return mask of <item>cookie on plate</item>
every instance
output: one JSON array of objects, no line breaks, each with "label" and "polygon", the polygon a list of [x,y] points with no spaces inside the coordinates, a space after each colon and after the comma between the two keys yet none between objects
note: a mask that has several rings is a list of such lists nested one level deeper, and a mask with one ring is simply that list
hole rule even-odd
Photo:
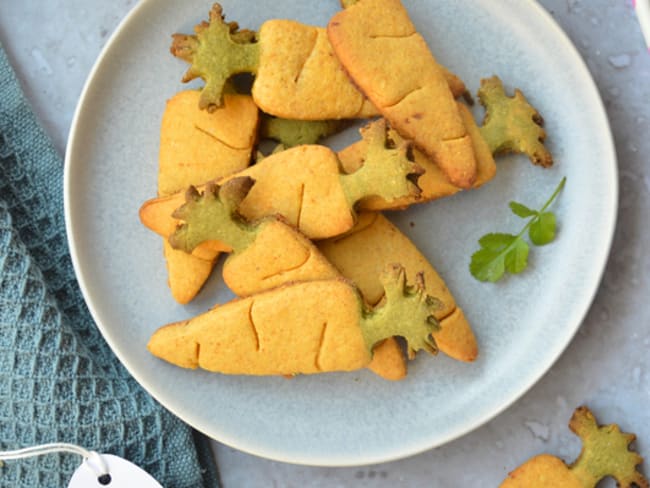
[{"label": "cookie on plate", "polygon": [[354,83],[376,107],[379,111],[402,136],[413,141],[416,146],[435,161],[453,184],[462,188],[470,188],[476,180],[476,161],[473,145],[443,71],[430,51],[424,39],[416,30],[400,0],[359,0],[332,17],[327,26],[327,32],[335,54]]},{"label": "cookie on plate", "polygon": [[[158,179],[158,194],[164,197],[182,190],[189,186],[229,174],[247,167],[250,161],[258,123],[258,110],[250,96],[226,94],[224,98],[224,106],[210,113],[198,109],[199,92],[194,89],[177,93],[167,101],[161,124]],[[194,256],[172,249],[165,239],[163,247],[168,273],[168,281],[172,295],[179,303],[186,304],[194,298],[210,275],[219,251],[219,246],[205,246],[202,252]]]}]

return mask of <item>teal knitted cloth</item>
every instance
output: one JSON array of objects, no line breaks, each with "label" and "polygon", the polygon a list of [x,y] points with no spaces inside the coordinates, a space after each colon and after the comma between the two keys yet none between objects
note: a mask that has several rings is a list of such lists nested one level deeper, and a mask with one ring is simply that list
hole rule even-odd
[{"label": "teal knitted cloth", "polygon": [[[0,44],[0,451],[51,442],[70,442],[99,452],[116,454],[137,464],[156,478],[164,487],[218,487],[218,477],[207,440],[160,406],[141,388],[116,359],[93,323],[76,282],[66,242],[63,209],[63,162],[35,118]],[[77,455],[62,454],[7,462],[0,470],[0,487],[65,487],[81,460]]]}]

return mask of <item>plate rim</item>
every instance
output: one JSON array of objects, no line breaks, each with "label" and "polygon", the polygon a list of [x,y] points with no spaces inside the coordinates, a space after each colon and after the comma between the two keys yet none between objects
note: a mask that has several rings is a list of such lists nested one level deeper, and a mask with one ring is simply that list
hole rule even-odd
[{"label": "plate rim", "polygon": [[557,344],[547,364],[540,365],[527,375],[527,380],[519,390],[496,408],[467,422],[465,426],[433,443],[423,439],[418,443],[411,444],[411,448],[398,453],[393,450],[384,450],[385,456],[365,456],[361,454],[351,461],[333,455],[326,459],[303,453],[300,459],[258,446],[255,442],[241,443],[227,436],[218,437],[208,432],[215,430],[194,420],[190,412],[171,408],[155,385],[148,383],[115,344],[96,310],[80,261],[72,216],[71,199],[75,147],[80,129],[80,120],[87,104],[91,103],[88,94],[96,80],[103,61],[126,29],[137,20],[139,12],[158,0],[142,0],[133,6],[119,23],[100,52],[87,77],[77,103],[71,123],[65,151],[63,188],[64,196],[64,212],[67,240],[74,271],[86,305],[95,323],[114,354],[142,388],[166,409],[193,428],[202,432],[209,438],[246,453],[267,459],[301,465],[329,467],[352,467],[393,461],[413,456],[447,444],[476,430],[503,413],[536,385],[554,365],[574,339],[593,303],[602,281],[611,252],[616,228],[619,206],[619,177],[618,163],[614,140],[606,109],[595,81],[586,63],[570,38],[548,11],[535,0],[527,1],[525,7],[532,9],[533,13],[540,17],[553,37],[565,46],[565,55],[570,55],[576,62],[586,82],[583,88],[597,105],[593,111],[598,114],[598,123],[603,126],[607,136],[601,143],[608,148],[604,159],[612,162],[606,166],[611,179],[608,207],[612,210],[604,226],[606,242],[598,259],[598,271],[578,312],[574,312],[577,319],[565,341]]}]

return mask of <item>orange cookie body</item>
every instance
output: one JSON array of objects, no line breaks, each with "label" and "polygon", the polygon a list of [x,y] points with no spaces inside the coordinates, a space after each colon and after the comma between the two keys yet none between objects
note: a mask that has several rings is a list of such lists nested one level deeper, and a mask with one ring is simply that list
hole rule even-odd
[{"label": "orange cookie body", "polygon": [[295,147],[267,157],[261,162],[219,181],[220,184],[235,176],[249,176],[255,180],[254,186],[240,205],[239,211],[247,220],[252,221],[271,215],[279,214],[309,238],[318,239],[339,234],[350,228],[354,222],[354,215],[341,186],[339,165],[336,154],[325,146],[313,145],[304,145]]},{"label": "orange cookie body", "polygon": [[531,459],[523,465],[511,472],[506,479],[501,483],[500,488],[547,488],[551,487],[574,488],[584,488],[585,485],[569,471],[565,463],[557,457],[547,454],[542,454]]},{"label": "orange cookie body", "polygon": [[422,37],[416,30],[399,0],[361,0],[334,16],[327,25],[327,33],[337,57],[353,81],[398,132],[414,143],[438,164],[452,183],[462,188],[471,188],[476,178],[476,161],[472,144],[445,76]]},{"label": "orange cookie body", "polygon": [[300,283],[286,286],[227,303],[187,321],[168,325],[155,332],[148,345],[150,352],[158,357],[181,367],[202,369],[229,374],[272,375],[312,374],[328,371],[348,371],[366,367],[371,359],[359,326],[361,308],[358,295],[351,285],[341,279]]},{"label": "orange cookie body", "polygon": [[283,118],[307,120],[316,120],[350,118],[364,118],[377,115],[377,110],[352,84],[334,55],[325,30],[290,20],[270,20],[262,24],[259,33],[260,61],[252,91],[253,97],[258,105],[264,112]]},{"label": "orange cookie body", "polygon": [[292,227],[277,219],[266,219],[261,223],[254,242],[242,251],[230,255],[224,263],[223,272],[224,281],[237,296],[248,296],[295,281],[307,281],[340,278],[340,273],[318,250],[311,241],[298,232]]},{"label": "orange cookie body", "polygon": [[244,169],[250,162],[252,148],[256,140],[256,131],[258,123],[258,110],[251,97],[243,95],[225,95],[224,104],[220,109],[210,112],[197,109],[200,92],[193,90],[178,92],[168,101],[162,121],[160,140],[158,185],[159,195],[168,195],[184,189],[191,185],[196,185]]}]

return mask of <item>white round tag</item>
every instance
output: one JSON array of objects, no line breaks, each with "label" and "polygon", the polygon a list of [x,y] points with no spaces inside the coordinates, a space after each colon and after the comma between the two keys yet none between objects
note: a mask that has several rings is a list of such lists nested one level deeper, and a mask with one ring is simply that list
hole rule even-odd
[{"label": "white round tag", "polygon": [[74,473],[67,488],[163,488],[158,482],[146,472],[136,465],[120,457],[108,454],[100,454],[108,473],[101,476],[98,475],[97,463],[91,458],[85,460]]}]

